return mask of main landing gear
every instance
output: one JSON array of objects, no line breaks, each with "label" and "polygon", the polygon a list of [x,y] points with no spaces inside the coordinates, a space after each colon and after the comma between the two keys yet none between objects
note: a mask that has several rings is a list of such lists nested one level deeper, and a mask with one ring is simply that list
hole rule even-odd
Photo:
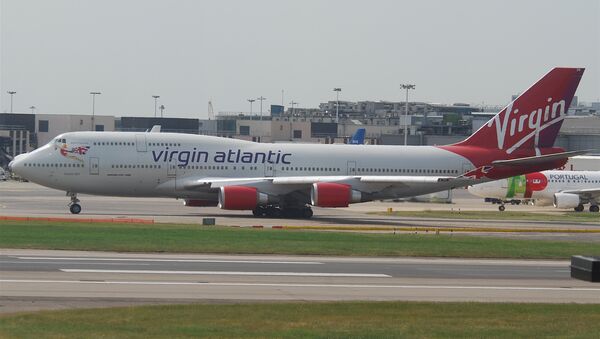
[{"label": "main landing gear", "polygon": [[[594,204],[592,203],[589,208],[589,211],[593,213],[596,213],[600,211],[600,207],[596,204]],[[585,209],[583,204],[579,204],[578,206],[574,208],[574,211],[578,212],[582,212]]]},{"label": "main landing gear", "polygon": [[70,196],[71,200],[71,201],[68,206],[69,206],[69,209],[72,214],[78,214],[80,213],[82,209],[80,203],[79,205],[80,200],[77,197],[77,193],[67,192],[67,195]]},{"label": "main landing gear", "polygon": [[307,206],[294,208],[290,207],[283,208],[276,206],[268,205],[270,206],[259,206],[255,208],[252,212],[255,217],[282,218],[290,218],[309,219],[313,216],[313,212],[311,208]]}]

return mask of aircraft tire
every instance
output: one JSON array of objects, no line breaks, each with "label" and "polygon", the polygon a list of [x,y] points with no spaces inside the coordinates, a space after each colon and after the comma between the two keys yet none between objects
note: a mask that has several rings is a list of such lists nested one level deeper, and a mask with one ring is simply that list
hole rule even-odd
[{"label": "aircraft tire", "polygon": [[504,205],[500,205],[498,208],[499,211],[503,212],[505,210],[505,206]]},{"label": "aircraft tire", "polygon": [[76,203],[70,206],[69,209],[72,214],[78,214],[80,213],[82,209],[80,205]]},{"label": "aircraft tire", "polygon": [[265,208],[259,206],[252,210],[253,216],[258,218],[259,217],[264,217],[265,215]]},{"label": "aircraft tire", "polygon": [[573,209],[577,212],[581,212],[585,209],[584,208],[583,204],[579,204],[578,206]]},{"label": "aircraft tire", "polygon": [[275,218],[280,218],[282,214],[282,212],[279,208],[271,206],[264,208],[265,212],[264,214],[266,217]]},{"label": "aircraft tire", "polygon": [[599,212],[600,211],[600,207],[597,205],[592,205],[589,207],[589,211],[595,213]]},{"label": "aircraft tire", "polygon": [[308,207],[302,210],[302,216],[304,219],[308,219],[312,218],[313,214],[313,213],[312,209]]}]

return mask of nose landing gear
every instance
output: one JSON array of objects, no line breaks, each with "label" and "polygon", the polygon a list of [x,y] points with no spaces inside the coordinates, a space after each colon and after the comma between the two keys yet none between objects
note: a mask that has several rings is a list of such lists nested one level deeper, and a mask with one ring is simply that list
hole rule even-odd
[{"label": "nose landing gear", "polygon": [[67,196],[70,196],[71,200],[71,201],[68,206],[69,206],[69,209],[72,214],[78,214],[80,213],[82,209],[80,203],[79,205],[80,200],[77,197],[77,193],[67,192]]}]

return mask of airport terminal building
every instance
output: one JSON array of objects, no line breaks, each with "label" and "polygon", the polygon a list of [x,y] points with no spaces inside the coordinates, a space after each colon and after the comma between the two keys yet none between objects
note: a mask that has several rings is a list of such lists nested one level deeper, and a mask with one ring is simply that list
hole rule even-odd
[{"label": "airport terminal building", "polygon": [[[288,108],[278,105],[272,105],[267,113],[261,115],[242,112],[220,112],[211,119],[144,117],[78,114],[54,114],[0,113],[0,166],[6,166],[9,158],[29,151],[47,143],[60,133],[74,131],[127,131],[144,132],[156,125],[162,125],[162,132],[171,132],[210,135],[261,142],[346,143],[350,137],[359,128],[365,128],[365,142],[369,144],[404,144],[406,131],[406,142],[410,145],[436,145],[449,144],[462,140],[480,127],[502,108],[498,107],[477,107],[460,103],[447,105],[418,102],[409,102],[407,115],[405,102],[367,101],[352,102],[340,101],[338,107],[336,100],[320,104],[318,108]],[[557,145],[568,150],[600,149],[600,103],[594,103],[590,106],[578,105],[575,100],[562,126]]]}]

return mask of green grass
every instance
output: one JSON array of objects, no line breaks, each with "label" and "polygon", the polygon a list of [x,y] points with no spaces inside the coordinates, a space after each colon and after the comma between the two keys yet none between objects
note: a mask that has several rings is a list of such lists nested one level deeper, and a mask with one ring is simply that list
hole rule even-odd
[{"label": "green grass", "polygon": [[373,234],[259,229],[245,229],[225,227],[205,227],[197,225],[157,224],[150,225],[130,224],[89,224],[81,223],[0,221],[0,248],[58,249],[139,252],[219,253],[316,255],[369,256],[412,256],[445,257],[510,258],[568,258],[574,254],[598,253],[599,243],[586,242],[550,241],[450,235]]},{"label": "green grass", "polygon": [[600,214],[587,212],[568,212],[546,213],[522,211],[469,211],[447,210],[425,210],[423,211],[395,211],[391,213],[383,212],[371,212],[368,214],[387,215],[405,217],[432,218],[457,219],[482,219],[505,220],[520,220],[551,221],[591,222],[600,223]]},{"label": "green grass", "polygon": [[262,337],[320,338],[345,338],[352,337],[375,338],[408,337],[433,338],[465,337],[500,338],[531,338],[550,337],[597,338],[600,331],[600,305],[553,304],[437,303],[393,302],[337,302],[333,303],[278,303],[222,305],[200,304],[57,311],[47,311],[28,314],[9,315],[0,317],[0,337],[15,338],[164,338],[219,337],[253,338]]}]

